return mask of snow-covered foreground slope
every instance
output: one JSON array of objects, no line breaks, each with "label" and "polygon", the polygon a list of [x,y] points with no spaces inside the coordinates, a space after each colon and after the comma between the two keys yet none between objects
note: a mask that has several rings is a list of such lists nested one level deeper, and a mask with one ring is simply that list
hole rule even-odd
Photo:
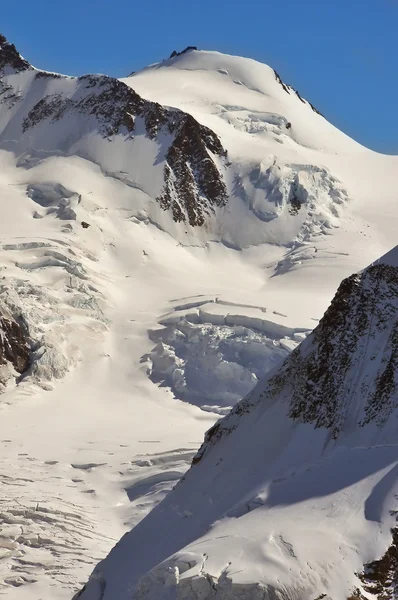
[{"label": "snow-covered foreground slope", "polygon": [[188,473],[164,501],[119,542],[107,558],[96,568],[85,589],[75,597],[81,600],[139,599],[154,600],[223,598],[252,600],[273,598],[302,599],[325,597],[340,600],[350,597],[362,597],[362,589],[384,598],[396,598],[396,531],[398,487],[398,447],[396,441],[398,336],[398,248],[363,272],[343,281],[331,305],[313,333],[222,420],[211,428]]},{"label": "snow-covered foreground slope", "polygon": [[186,53],[120,82],[106,76],[67,77],[34,69],[0,36],[0,387],[0,428],[2,492],[0,514],[0,594],[12,599],[69,599],[124,532],[136,525],[183,475],[209,427],[306,337],[321,317],[342,278],[365,266],[394,245],[397,221],[395,183],[397,159],[374,154],[345,137],[277,79],[271,68],[243,59],[205,52]]}]

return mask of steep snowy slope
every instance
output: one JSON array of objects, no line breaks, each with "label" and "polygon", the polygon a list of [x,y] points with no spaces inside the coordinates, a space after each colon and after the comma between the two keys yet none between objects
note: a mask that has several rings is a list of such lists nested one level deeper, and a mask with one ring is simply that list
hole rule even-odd
[{"label": "steep snowy slope", "polygon": [[[276,148],[278,143],[285,143],[293,156],[297,149],[297,145],[326,152],[364,152],[364,148],[330,124],[299,92],[283,82],[279,74],[270,67],[251,59],[226,55],[217,52],[189,50],[160,63],[148,67],[123,80],[145,97],[154,99],[170,106],[177,106],[201,120],[206,119],[209,126],[228,140],[232,137],[231,127],[236,130],[235,135],[243,145],[241,152],[262,155],[260,142],[265,140]],[[252,134],[251,149],[247,148],[248,137],[244,134]]]},{"label": "steep snowy slope", "polygon": [[[221,216],[218,234],[225,243],[240,247],[263,243],[284,244],[286,251],[274,274],[286,274],[282,281],[268,281],[268,291],[271,295],[274,284],[290,294],[291,289],[312,289],[315,281],[322,276],[325,264],[329,267],[330,286],[327,291],[328,301],[342,277],[363,267],[396,243],[395,234],[389,224],[396,213],[395,173],[398,165],[397,157],[380,155],[364,148],[336,129],[290,86],[286,85],[272,68],[252,60],[213,52],[189,50],[162,62],[151,66],[123,80],[145,98],[182,109],[219,135],[232,165],[225,176],[230,199]],[[304,268],[297,275],[295,266],[303,264]]]},{"label": "steep snowy slope", "polygon": [[[348,139],[277,79],[270,68],[239,58],[201,52],[167,61],[122,82],[99,74],[73,78],[34,69],[2,36],[0,40],[0,428],[2,494],[0,512],[0,594],[12,599],[69,599],[88,577],[95,563],[170,490],[187,469],[208,427],[292,351],[318,322],[342,278],[360,269],[394,245],[397,222],[395,179],[397,158],[376,155]],[[190,59],[196,62],[189,68],[178,68]],[[180,99],[166,98],[176,88]],[[227,98],[228,118],[222,115]],[[167,88],[167,72],[174,88]]]},{"label": "steep snowy slope", "polygon": [[315,330],[286,360],[282,366],[271,373],[221,421],[211,428],[187,475],[156,509],[119,542],[106,560],[97,567],[83,592],[77,596],[80,600],[140,599],[153,600],[225,598],[253,600],[275,598],[302,599],[326,597],[338,600],[354,597],[396,598],[396,524],[398,488],[398,450],[396,435],[398,400],[397,362],[398,358],[398,252],[397,248],[365,270],[344,280],[331,304]]}]

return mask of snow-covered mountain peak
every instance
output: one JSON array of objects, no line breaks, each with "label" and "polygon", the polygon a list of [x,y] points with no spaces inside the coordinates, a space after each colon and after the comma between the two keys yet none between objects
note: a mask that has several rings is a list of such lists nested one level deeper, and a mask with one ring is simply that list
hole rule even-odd
[{"label": "snow-covered mountain peak", "polygon": [[161,69],[189,71],[199,71],[218,74],[223,76],[220,81],[231,81],[237,85],[242,86],[267,95],[276,94],[280,91],[278,85],[288,94],[294,89],[285,84],[273,68],[254,59],[221,53],[220,51],[200,50],[194,47],[189,47],[180,52],[173,52],[169,58],[149,66],[135,73],[135,77],[148,71]]},{"label": "snow-covered mountain peak", "polygon": [[[228,125],[239,132],[254,135],[259,138],[271,138],[280,129],[280,141],[294,148],[294,144],[308,148],[332,151],[363,151],[361,146],[334,128],[300,92],[284,82],[282,77],[271,67],[252,59],[229,55],[218,52],[191,49],[177,54],[168,59],[137,72],[124,80],[142,95],[150,99],[157,97],[164,104],[178,107],[190,113],[223,136],[228,135]],[[245,139],[241,137],[240,146]],[[290,141],[284,140],[284,134]]]}]

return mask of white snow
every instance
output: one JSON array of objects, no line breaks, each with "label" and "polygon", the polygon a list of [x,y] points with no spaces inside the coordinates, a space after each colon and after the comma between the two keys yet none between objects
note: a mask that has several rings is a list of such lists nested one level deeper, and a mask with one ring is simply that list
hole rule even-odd
[{"label": "white snow", "polygon": [[[23,104],[0,105],[0,304],[15,314],[24,314],[37,350],[32,371],[0,397],[1,479],[0,594],[11,600],[68,600],[87,579],[96,561],[104,557],[121,535],[140,521],[186,471],[207,430],[223,412],[317,324],[342,278],[368,265],[396,244],[397,218],[395,187],[398,158],[374,154],[342,134],[276,80],[273,70],[257,62],[212,52],[191,52],[151,67],[125,80],[142,96],[188,112],[220,135],[232,166],[228,186],[230,201],[200,229],[178,224],[154,200],[161,187],[162,163],[155,160],[160,149],[138,129],[134,140],[122,135],[102,139],[93,120],[78,116],[69,122],[44,123],[21,136],[21,115],[47,94],[67,94],[75,99],[79,93],[75,78],[33,80],[34,70],[10,75],[24,97]],[[264,425],[263,446],[254,448],[246,480],[223,492],[223,498],[211,497],[213,470],[198,464],[201,475],[196,495],[180,508],[168,500],[164,543],[153,537],[153,523],[165,527],[161,511],[119,545],[117,569],[112,558],[105,565],[111,581],[103,600],[127,599],[127,582],[141,578],[141,598],[190,598],[205,598],[208,586],[217,583],[225,598],[256,598],[254,590],[268,563],[276,583],[288,567],[286,561],[293,551],[299,557],[292,578],[307,591],[325,580],[325,592],[340,600],[350,582],[339,580],[339,564],[346,559],[358,570],[362,560],[382,552],[386,536],[377,536],[378,519],[365,519],[361,511],[367,497],[372,514],[383,512],[395,490],[391,487],[382,498],[371,494],[397,460],[393,449],[338,449],[317,461],[326,440],[321,432],[316,445],[307,445],[308,425],[290,433],[288,459],[278,465],[279,445],[287,441],[275,419]],[[170,388],[152,383],[148,371],[157,377],[179,366],[176,340],[189,332],[209,354],[182,402],[174,397],[178,382],[168,372]],[[349,463],[352,475],[331,490],[324,474],[338,472]],[[184,371],[199,349],[193,342],[183,341]],[[297,215],[289,213],[292,185],[302,206]],[[153,332],[161,329],[163,348],[154,351]],[[307,561],[314,578],[305,583],[300,576]],[[228,450],[229,464],[248,458]],[[221,506],[236,506],[235,513],[225,517]],[[268,478],[258,478],[266,463],[271,465]],[[342,551],[328,551],[341,536]],[[251,482],[262,480],[262,489],[254,489]],[[163,589],[166,570],[170,588]],[[94,592],[82,600],[98,600]],[[182,582],[175,597],[175,580]],[[243,345],[251,354],[242,357]],[[150,355],[152,366],[141,358]],[[178,551],[169,562],[157,565]],[[241,354],[231,361],[232,350]]]},{"label": "white snow", "polygon": [[267,309],[263,307],[240,306],[214,297],[209,301],[205,299],[177,306],[173,312],[162,317],[158,322],[166,327],[150,330],[149,337],[156,345],[149,354],[143,357],[148,367],[151,378],[170,387],[177,397],[199,406],[203,409],[222,414],[226,414],[231,407],[254,387],[258,380],[283,360],[298,344],[301,335],[309,333],[296,330],[278,323],[278,317],[287,318],[269,310],[271,321],[264,318]]}]

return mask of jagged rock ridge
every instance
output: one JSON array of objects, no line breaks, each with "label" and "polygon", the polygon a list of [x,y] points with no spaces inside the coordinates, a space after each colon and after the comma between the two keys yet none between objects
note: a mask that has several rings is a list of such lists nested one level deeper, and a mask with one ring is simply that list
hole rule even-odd
[{"label": "jagged rock ridge", "polygon": [[173,58],[177,56],[180,56],[191,50],[197,50],[197,47],[195,46],[187,46],[186,48],[179,52],[175,50],[172,52],[169,58]]},{"label": "jagged rock ridge", "polygon": [[16,49],[15,45],[8,42],[4,35],[0,34],[0,71],[8,67],[12,68],[17,72],[23,71],[31,68],[30,64],[20,55]]},{"label": "jagged rock ridge", "polygon": [[330,306],[311,336],[292,352],[277,372],[267,380],[264,390],[259,394],[254,392],[235,406],[227,417],[213,426],[207,433],[205,442],[193,462],[199,461],[207,449],[223,436],[237,427],[236,417],[250,412],[255,404],[270,403],[281,396],[289,399],[289,416],[294,420],[330,430],[333,438],[338,437],[348,419],[354,414],[356,426],[362,427],[372,422],[382,426],[398,406],[397,382],[398,352],[398,267],[385,264],[375,264],[362,272],[349,277],[342,282]]}]

